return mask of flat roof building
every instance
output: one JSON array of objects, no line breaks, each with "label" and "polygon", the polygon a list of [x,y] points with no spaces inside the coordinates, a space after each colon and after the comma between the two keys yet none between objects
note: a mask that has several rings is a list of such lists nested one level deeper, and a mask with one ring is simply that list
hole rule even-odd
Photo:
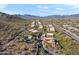
[{"label": "flat roof building", "polygon": [[47,31],[50,32],[55,32],[55,28],[51,25],[48,25],[47,27]]},{"label": "flat roof building", "polygon": [[45,45],[49,47],[54,48],[55,47],[55,43],[53,35],[54,37],[54,34],[52,33],[45,33],[47,34],[43,34],[42,39]]},{"label": "flat roof building", "polygon": [[33,33],[40,32],[38,30],[30,29],[29,31]]}]

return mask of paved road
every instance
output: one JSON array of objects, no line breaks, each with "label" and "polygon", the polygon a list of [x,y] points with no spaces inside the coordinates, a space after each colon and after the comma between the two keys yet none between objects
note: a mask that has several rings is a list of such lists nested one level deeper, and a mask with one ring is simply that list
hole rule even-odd
[{"label": "paved road", "polygon": [[59,26],[54,24],[55,29],[58,31],[64,31],[62,32],[69,36],[76,41],[79,42],[79,36],[77,36],[77,35],[73,33],[68,30],[64,29],[65,28],[59,27]]}]

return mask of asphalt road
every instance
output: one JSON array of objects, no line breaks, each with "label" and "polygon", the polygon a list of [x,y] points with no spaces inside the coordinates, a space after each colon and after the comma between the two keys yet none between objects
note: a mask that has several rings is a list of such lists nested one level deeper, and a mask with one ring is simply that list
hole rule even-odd
[{"label": "asphalt road", "polygon": [[74,40],[78,42],[79,42],[79,36],[78,36],[70,31],[58,26],[59,25],[55,25],[54,23],[54,27],[55,27],[57,31],[61,31],[70,37]]}]

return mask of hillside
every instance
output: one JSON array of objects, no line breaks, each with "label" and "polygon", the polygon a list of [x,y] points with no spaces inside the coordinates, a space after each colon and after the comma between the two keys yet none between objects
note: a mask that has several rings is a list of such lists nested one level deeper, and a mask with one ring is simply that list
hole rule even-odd
[{"label": "hillside", "polygon": [[13,21],[24,20],[23,18],[19,17],[15,16],[17,15],[12,15],[1,12],[0,13],[0,21]]},{"label": "hillside", "polygon": [[79,19],[79,14],[75,14],[71,15],[52,15],[44,17],[43,19]]},{"label": "hillside", "polygon": [[31,15],[25,14],[23,15],[15,15],[17,16],[27,20],[33,19],[37,20],[35,19],[41,19],[43,17]]}]

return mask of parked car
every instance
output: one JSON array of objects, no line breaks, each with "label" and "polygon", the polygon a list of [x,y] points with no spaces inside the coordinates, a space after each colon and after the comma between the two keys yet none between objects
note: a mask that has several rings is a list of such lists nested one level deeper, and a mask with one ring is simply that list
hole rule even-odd
[{"label": "parked car", "polygon": [[25,36],[24,38],[26,42],[27,43],[31,43],[32,41],[32,36]]}]

